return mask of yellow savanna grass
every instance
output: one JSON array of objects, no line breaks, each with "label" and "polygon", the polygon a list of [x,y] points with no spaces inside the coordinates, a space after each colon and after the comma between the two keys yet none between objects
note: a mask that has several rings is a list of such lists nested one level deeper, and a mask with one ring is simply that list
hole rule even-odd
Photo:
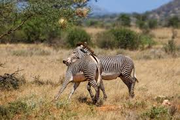
[{"label": "yellow savanna grass", "polygon": [[[115,80],[109,81],[104,81],[106,93],[107,93],[108,97],[107,101],[104,101],[102,108],[92,105],[90,97],[86,88],[87,82],[81,83],[81,84],[76,91],[71,100],[71,103],[66,105],[66,100],[73,85],[69,85],[60,98],[57,102],[52,103],[51,101],[58,91],[61,86],[62,85],[58,82],[63,80],[67,67],[61,61],[68,56],[72,51],[72,50],[63,49],[55,50],[49,47],[40,44],[40,45],[9,44],[7,45],[0,45],[0,57],[1,55],[0,63],[5,63],[4,67],[0,67],[0,75],[3,75],[5,73],[12,73],[18,69],[24,69],[18,74],[21,76],[23,75],[28,83],[20,88],[19,90],[11,91],[0,91],[0,105],[6,105],[10,102],[21,100],[25,102],[30,106],[35,105],[35,109],[30,112],[30,115],[21,114],[14,117],[14,119],[18,119],[22,118],[33,119],[69,119],[94,120],[105,119],[109,120],[116,119],[124,119],[130,117],[134,117],[141,116],[145,112],[149,110],[153,106],[157,106],[161,104],[156,101],[156,97],[160,96],[164,96],[170,99],[170,100],[174,105],[179,106],[180,104],[177,100],[180,95],[180,58],[169,58],[169,57],[162,59],[139,59],[138,56],[144,51],[123,51],[123,52],[127,54],[134,59],[137,77],[139,81],[135,87],[135,97],[133,100],[129,100],[127,87],[124,84],[119,78]],[[97,54],[106,55],[114,55],[122,51],[116,50],[108,50],[108,51],[96,48],[95,51]],[[54,83],[54,84],[60,84],[56,86],[48,85],[44,85],[40,86],[33,84],[29,84],[37,78],[43,81],[50,81]],[[177,109],[176,115],[180,113],[180,109]],[[102,99],[102,92],[101,97]]]}]

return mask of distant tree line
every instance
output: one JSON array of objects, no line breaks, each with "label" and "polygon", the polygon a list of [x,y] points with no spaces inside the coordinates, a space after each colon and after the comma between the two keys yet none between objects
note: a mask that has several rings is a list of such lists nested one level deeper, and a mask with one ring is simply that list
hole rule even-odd
[{"label": "distant tree line", "polygon": [[135,26],[143,30],[152,29],[154,29],[158,27],[168,27],[179,28],[180,26],[180,18],[177,16],[170,17],[166,19],[163,21],[158,20],[154,18],[149,18],[149,14],[148,13],[140,14],[136,13],[130,14],[123,13],[121,14],[107,15],[94,17],[90,19],[87,20],[85,25],[89,26],[104,27],[108,27],[121,26],[128,27]]}]

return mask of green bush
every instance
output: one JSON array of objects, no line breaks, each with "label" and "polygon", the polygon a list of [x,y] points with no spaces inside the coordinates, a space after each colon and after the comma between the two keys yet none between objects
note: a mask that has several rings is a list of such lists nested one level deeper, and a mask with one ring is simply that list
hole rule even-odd
[{"label": "green bush", "polygon": [[171,17],[168,22],[168,27],[170,27],[179,28],[180,26],[180,19],[176,16],[172,17]]},{"label": "green bush", "polygon": [[175,55],[176,51],[177,51],[177,47],[175,42],[173,38],[172,40],[169,40],[167,44],[164,45],[164,49],[166,53],[173,55]]},{"label": "green bush", "polygon": [[117,29],[113,29],[109,31],[114,35],[116,43],[117,43],[117,47],[120,48],[133,50],[138,49],[141,43],[140,39],[139,38],[137,33],[129,29],[123,28],[119,28]]},{"label": "green bush", "polygon": [[21,43],[25,41],[26,40],[26,36],[24,32],[25,31],[20,30],[16,30],[16,31],[8,36],[5,37],[0,40],[0,43],[17,43],[21,42]]},{"label": "green bush", "polygon": [[141,46],[140,44],[141,48],[142,49],[143,49],[147,47],[147,48],[151,48],[155,43],[155,42],[150,35],[141,34],[140,33],[139,38],[141,41]]},{"label": "green bush", "polygon": [[67,37],[67,44],[71,47],[75,47],[77,43],[82,42],[86,42],[91,45],[92,43],[91,42],[91,38],[89,34],[84,30],[79,28],[73,28],[75,29],[71,29],[68,34]]},{"label": "green bush", "polygon": [[145,21],[139,20],[136,21],[136,26],[140,28],[141,29],[147,29],[148,27]]},{"label": "green bush", "polygon": [[127,27],[131,26],[131,19],[129,15],[127,14],[121,14],[118,19],[118,20],[122,26],[129,26]]},{"label": "green bush", "polygon": [[97,41],[96,42],[98,47],[101,48],[108,49],[112,49],[117,47],[116,42],[113,35],[108,31],[107,31],[97,34]]},{"label": "green bush", "polygon": [[176,46],[175,38],[177,37],[177,33],[173,28],[172,32],[172,36],[170,40],[169,39],[168,43],[164,45],[164,48],[165,52],[174,56],[175,56],[178,49],[177,44]]},{"label": "green bush", "polygon": [[150,110],[142,114],[141,118],[144,119],[148,118],[147,117],[151,119],[158,120],[170,120],[171,118],[170,114],[169,113],[167,108],[163,107],[152,107]]},{"label": "green bush", "polygon": [[9,120],[13,119],[14,116],[18,114],[23,114],[28,112],[28,105],[25,103],[20,101],[17,101],[9,103],[8,104],[7,106],[0,106],[0,119],[5,120]]},{"label": "green bush", "polygon": [[135,50],[140,48],[141,49],[147,48],[151,48],[155,43],[152,38],[152,36],[144,34],[139,34],[129,29],[125,28],[120,28],[116,29],[112,29],[108,31],[103,32],[98,34],[97,37],[96,43],[98,47],[103,48],[109,49],[118,48],[124,49]]},{"label": "green bush", "polygon": [[148,21],[148,26],[150,29],[154,29],[157,28],[158,24],[157,20],[153,19],[152,19]]},{"label": "green bush", "polygon": [[99,22],[96,20],[87,20],[86,25],[89,26],[98,26]]}]

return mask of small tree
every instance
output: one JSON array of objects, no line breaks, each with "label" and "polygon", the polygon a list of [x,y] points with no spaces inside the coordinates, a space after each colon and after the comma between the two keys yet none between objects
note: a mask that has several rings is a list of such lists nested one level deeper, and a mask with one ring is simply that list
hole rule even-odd
[{"label": "small tree", "polygon": [[65,24],[66,22],[70,23],[74,23],[77,19],[78,18],[82,18],[86,16],[89,10],[86,6],[88,1],[91,1],[89,0],[0,0],[0,29],[1,27],[0,34],[0,40],[4,40],[6,36],[8,40],[8,38],[11,34],[18,30],[23,28],[24,24],[32,20],[35,21],[40,18],[43,19],[43,23],[47,25],[47,27],[52,26],[57,26],[58,21],[60,18],[64,18]]},{"label": "small tree", "polygon": [[115,40],[117,44],[117,47],[121,48],[126,49],[134,50],[139,48],[139,46],[141,43],[140,39],[139,38],[137,33],[129,29],[123,28],[119,28],[117,29],[113,29],[109,31],[114,35]]},{"label": "small tree", "polygon": [[129,27],[131,23],[131,20],[128,14],[121,14],[118,19],[118,20],[122,26],[128,26]]},{"label": "small tree", "polygon": [[148,21],[148,26],[151,30],[152,29],[156,28],[158,24],[157,20],[153,19],[152,19]]},{"label": "small tree", "polygon": [[172,36],[170,40],[169,40],[167,44],[165,44],[164,48],[165,52],[174,56],[176,55],[177,48],[175,40],[176,36],[177,38],[177,33],[173,28],[172,32]]},{"label": "small tree", "polygon": [[97,41],[96,42],[98,47],[105,49],[110,49],[117,48],[117,41],[116,41],[114,36],[110,31],[106,31],[104,32],[98,33],[97,36]]},{"label": "small tree", "polygon": [[67,38],[67,42],[70,47],[75,47],[77,43],[82,42],[86,42],[91,45],[92,43],[91,42],[91,38],[89,34],[84,30],[79,28],[73,28],[75,29],[71,29],[68,34]]},{"label": "small tree", "polygon": [[171,17],[168,22],[168,26],[171,27],[175,28],[179,28],[180,24],[180,19],[176,16],[172,17]]}]

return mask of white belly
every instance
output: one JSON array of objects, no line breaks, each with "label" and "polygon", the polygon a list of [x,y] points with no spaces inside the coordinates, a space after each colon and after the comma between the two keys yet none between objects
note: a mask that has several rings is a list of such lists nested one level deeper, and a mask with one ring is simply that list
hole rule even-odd
[{"label": "white belly", "polygon": [[77,73],[77,74],[73,76],[73,81],[76,82],[81,82],[86,80],[86,79],[83,73]]},{"label": "white belly", "polygon": [[118,76],[119,78],[119,73],[102,73],[102,79],[105,80],[112,80],[117,78]]},{"label": "white belly", "polygon": [[[112,80],[117,78],[118,76],[119,78],[119,73],[104,73],[103,71],[102,75],[102,79],[105,80]],[[82,82],[86,80],[86,79],[83,73],[81,72],[79,73],[77,73],[77,74],[73,76],[73,81],[76,82]]]}]

